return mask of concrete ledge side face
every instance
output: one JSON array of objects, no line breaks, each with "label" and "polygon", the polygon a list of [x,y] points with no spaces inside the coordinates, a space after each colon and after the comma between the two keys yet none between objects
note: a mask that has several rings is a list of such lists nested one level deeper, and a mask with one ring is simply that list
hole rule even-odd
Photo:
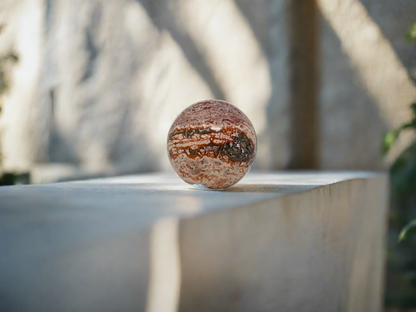
[{"label": "concrete ledge side face", "polygon": [[359,189],[355,189],[356,197],[354,219],[352,223],[349,248],[350,247],[348,254],[350,265],[348,307],[348,312],[363,311],[377,312],[382,311],[382,296],[384,288],[384,282],[385,250],[387,230],[387,216],[389,200],[389,180],[387,174],[384,178],[368,181],[365,189],[365,193],[361,193]]},{"label": "concrete ledge side face", "polygon": [[292,194],[249,206],[215,213],[182,222],[180,230],[180,241],[182,272],[180,311],[352,311],[356,312],[381,311],[382,278],[384,261],[383,250],[387,201],[387,180],[384,175],[369,179],[348,181],[322,187],[300,194]]},{"label": "concrete ledge side face", "polygon": [[[45,252],[40,256],[33,253],[24,254],[18,246],[14,246],[14,252],[10,252],[0,259],[2,278],[0,285],[0,293],[5,296],[0,299],[0,311],[7,311],[48,312],[96,311],[104,312],[119,311],[144,311],[146,307],[150,266],[149,259],[150,248],[149,244],[150,234],[146,232],[134,233],[104,240],[100,243],[79,245],[53,252]],[[14,242],[18,244],[25,244],[27,249],[34,248],[45,248],[41,245],[37,246],[35,238],[33,246],[29,246],[24,242]],[[5,250],[13,250],[12,246],[3,246]],[[55,237],[50,237],[51,245]]]}]

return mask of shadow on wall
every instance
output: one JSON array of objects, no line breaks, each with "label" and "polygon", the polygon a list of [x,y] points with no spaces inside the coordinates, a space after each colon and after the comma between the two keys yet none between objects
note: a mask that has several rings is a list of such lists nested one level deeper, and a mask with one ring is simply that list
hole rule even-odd
[{"label": "shadow on wall", "polygon": [[254,169],[260,169],[273,170],[287,168],[289,165],[291,155],[290,150],[290,136],[292,124],[290,114],[290,45],[288,27],[290,16],[290,7],[289,3],[278,1],[270,2],[268,6],[260,2],[255,2],[248,0],[235,0],[236,5],[250,27],[257,40],[259,46],[262,50],[268,61],[268,74],[270,75],[271,89],[270,95],[264,108],[266,117],[263,133],[259,134],[259,144],[263,144],[264,148],[260,151],[258,156],[254,165]]},{"label": "shadow on wall", "polygon": [[[8,130],[4,138],[5,156],[4,166],[11,170],[21,167],[22,157],[26,167],[45,162],[64,162],[77,164],[91,173],[110,172],[144,171],[170,168],[166,155],[166,134],[171,123],[178,113],[192,103],[202,99],[218,97],[226,99],[240,107],[249,115],[261,137],[264,131],[265,107],[270,95],[270,79],[266,59],[253,34],[233,1],[197,2],[178,1],[173,4],[150,1],[126,1],[115,3],[87,1],[75,7],[71,1],[48,2],[45,12],[38,8],[35,22],[48,31],[39,35],[38,43],[45,42],[39,53],[40,65],[34,69],[24,62],[21,69],[31,72],[33,79],[30,83],[41,87],[31,89],[31,94],[23,102],[19,95],[24,83],[16,78],[13,90],[5,100],[5,119]],[[16,32],[17,43],[25,41],[23,29]],[[23,44],[19,47],[23,60],[30,57]],[[29,110],[33,111],[30,117],[20,112]],[[37,122],[41,117],[44,121],[41,128]],[[21,77],[17,68],[15,78]],[[18,17],[32,14],[33,10]]]},{"label": "shadow on wall", "polygon": [[415,23],[416,18],[414,13],[416,10],[416,5],[413,1],[399,0],[393,2],[386,0],[374,1],[364,0],[360,0],[361,4],[365,8],[368,15],[379,28],[380,31],[383,35],[390,43],[397,57],[403,66],[407,71],[409,76],[414,82],[416,78],[416,59],[415,55],[416,43],[403,40],[409,28],[409,26]]},{"label": "shadow on wall", "polygon": [[[416,8],[415,4],[377,1],[368,0],[362,1],[335,1],[319,0],[319,7],[323,17],[322,52],[322,85],[321,90],[322,124],[322,147],[321,160],[323,168],[372,169],[380,169],[382,165],[380,146],[381,138],[386,129],[395,127],[409,117],[409,104],[416,99],[416,88],[406,69],[410,63],[403,64],[397,54],[408,54],[404,38],[405,30],[413,19]],[[406,138],[392,155],[393,159],[406,144]],[[396,15],[399,6],[403,14]],[[409,22],[404,22],[404,15]],[[382,33],[389,33],[387,37]]]},{"label": "shadow on wall", "polygon": [[[179,46],[187,61],[209,87],[212,96],[227,100],[240,108],[249,116],[256,128],[260,142],[264,141],[265,131],[265,108],[269,100],[271,79],[266,55],[263,50],[256,35],[250,27],[234,1],[198,1],[192,2],[178,1],[170,7],[163,1],[158,5],[153,2],[149,2],[145,6],[149,15],[162,33],[167,32]],[[257,166],[265,163],[268,156],[267,150],[267,144],[259,144],[258,156],[264,161],[257,162]],[[267,6],[262,5],[263,12]],[[192,104],[189,101],[186,105]]]},{"label": "shadow on wall", "polygon": [[[414,82],[409,75],[416,62],[414,55],[414,45],[410,46],[403,39],[407,28],[413,21],[416,5],[405,3],[388,3],[369,0],[361,1],[332,1],[320,0],[317,5],[321,16],[320,75],[319,94],[320,116],[319,159],[320,167],[326,169],[353,169],[378,170],[384,167],[380,149],[381,139],[386,130],[396,126],[408,118],[410,112],[408,108],[410,102],[416,99],[416,90]],[[288,79],[294,69],[281,63],[290,63],[290,53],[297,53],[287,48],[290,44],[287,37],[290,13],[290,5],[273,3],[268,7],[248,1],[234,1],[250,27],[267,59],[272,88],[266,111],[266,124],[264,128],[274,133],[263,141],[272,157],[266,161],[260,157],[260,162],[265,162],[268,169],[278,169],[287,166],[292,156],[288,142],[291,134],[297,126],[290,121],[291,92],[295,92]],[[397,150],[392,153],[390,159],[394,158],[406,145],[410,138],[405,138]],[[407,23],[402,20],[404,14],[407,19]],[[286,73],[279,77],[278,71]],[[278,35],[280,41],[275,40]]]},{"label": "shadow on wall", "polygon": [[[34,164],[53,162],[69,163],[84,168],[87,173],[120,173],[170,169],[165,149],[166,134],[175,117],[187,106],[201,99],[220,98],[235,104],[248,115],[257,130],[260,145],[254,169],[279,169],[287,167],[291,158],[290,135],[292,125],[290,111],[291,96],[290,1],[255,2],[246,0],[184,1],[122,1],[115,3],[100,1],[87,1],[77,5],[68,0],[48,1],[46,9],[14,11],[6,21],[15,34],[13,43],[22,60],[14,72],[13,87],[5,98],[3,122],[6,129],[3,139],[4,165],[6,169],[32,168]],[[322,16],[320,106],[320,167],[327,169],[382,169],[380,141],[385,130],[407,119],[409,102],[416,97],[415,88],[406,71],[415,62],[402,39],[401,29],[395,28],[400,16],[387,8],[396,4],[381,4],[377,1],[319,0],[318,4]],[[37,67],[27,61],[34,52],[27,49],[27,27],[37,27],[34,45],[40,45]],[[390,11],[385,22],[381,16],[379,10]],[[409,16],[416,11],[412,4],[408,9]],[[23,73],[31,79],[21,80]]]},{"label": "shadow on wall", "polygon": [[389,129],[386,122],[380,113],[377,103],[369,94],[357,76],[356,69],[353,68],[348,55],[343,51],[342,42],[326,19],[321,15],[321,26],[322,30],[321,47],[321,88],[320,93],[321,117],[321,166],[326,169],[351,169],[376,170],[382,167],[380,144],[383,133]]}]

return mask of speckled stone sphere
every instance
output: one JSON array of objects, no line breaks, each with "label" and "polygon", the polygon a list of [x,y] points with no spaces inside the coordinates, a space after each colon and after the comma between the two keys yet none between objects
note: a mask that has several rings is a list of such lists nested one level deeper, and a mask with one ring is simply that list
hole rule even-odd
[{"label": "speckled stone sphere", "polygon": [[182,112],[174,122],[169,131],[167,146],[169,159],[175,171],[185,182],[197,186],[203,186],[210,189],[224,189],[237,183],[249,171],[255,156],[257,145],[257,141],[254,128],[247,116],[236,107],[224,101],[218,100],[207,100],[193,104]]}]

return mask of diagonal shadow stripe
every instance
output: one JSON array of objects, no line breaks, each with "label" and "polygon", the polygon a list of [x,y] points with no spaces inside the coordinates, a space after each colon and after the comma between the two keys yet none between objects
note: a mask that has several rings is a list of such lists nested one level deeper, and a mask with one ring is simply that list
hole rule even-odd
[{"label": "diagonal shadow stripe", "polygon": [[153,23],[158,29],[160,31],[167,31],[178,44],[187,60],[200,76],[207,84],[210,90],[215,98],[225,100],[225,94],[220,84],[215,77],[206,62],[202,53],[199,51],[191,37],[183,30],[178,26],[173,15],[171,10],[161,5],[157,5],[154,1],[147,1],[143,2],[139,1],[148,14]]}]

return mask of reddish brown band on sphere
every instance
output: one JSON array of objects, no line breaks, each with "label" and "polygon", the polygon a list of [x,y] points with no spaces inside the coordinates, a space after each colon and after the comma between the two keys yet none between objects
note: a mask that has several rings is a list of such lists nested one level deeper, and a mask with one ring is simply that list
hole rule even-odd
[{"label": "reddish brown band on sphere", "polygon": [[187,183],[201,185],[213,189],[221,189],[229,187],[238,182],[249,170],[254,159],[257,147],[257,142],[254,128],[247,116],[236,107],[224,101],[218,100],[206,100],[194,104],[187,108],[177,117],[169,131],[167,146],[169,159],[176,173]]}]

